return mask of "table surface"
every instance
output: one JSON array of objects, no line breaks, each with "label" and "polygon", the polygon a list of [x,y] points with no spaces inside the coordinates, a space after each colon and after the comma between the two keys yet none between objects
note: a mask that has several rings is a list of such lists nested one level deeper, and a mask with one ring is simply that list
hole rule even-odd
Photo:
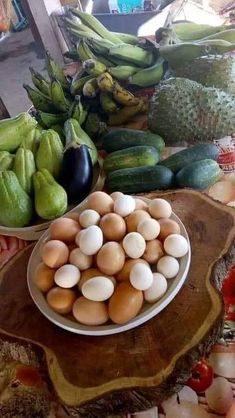
[{"label": "table surface", "polygon": [[[223,337],[219,343],[214,346],[210,355],[209,361],[213,368],[215,377],[222,376],[228,381],[233,391],[234,401],[235,404],[235,321],[234,314],[233,316],[234,321],[226,320],[225,324]],[[0,236],[0,269],[16,254],[29,244],[29,243],[14,237]],[[123,418],[165,418],[164,414],[159,412],[158,408],[153,408],[147,411],[143,414],[122,415]],[[64,411],[64,410],[55,398],[51,405],[53,418],[64,418],[68,416]],[[197,396],[199,403],[205,410],[209,411],[212,415],[207,416],[211,418],[218,418],[225,415],[216,414],[216,412],[209,409],[205,395],[205,392]],[[235,283],[233,283],[233,287],[231,287],[231,298],[225,300],[226,313],[235,311]],[[166,148],[164,155],[165,158],[183,148]],[[228,313],[226,318],[229,318]],[[122,417],[119,414],[118,417]]]}]

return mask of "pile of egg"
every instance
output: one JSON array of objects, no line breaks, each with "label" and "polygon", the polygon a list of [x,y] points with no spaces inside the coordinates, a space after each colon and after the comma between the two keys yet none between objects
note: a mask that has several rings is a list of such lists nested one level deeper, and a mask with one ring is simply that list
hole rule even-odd
[{"label": "pile of egg", "polygon": [[154,303],[162,298],[168,287],[168,282],[179,273],[179,259],[189,251],[188,241],[180,234],[180,226],[171,218],[172,210],[171,205],[164,199],[154,199],[148,204],[142,200],[117,192],[109,195],[101,191],[97,191],[88,196],[86,207],[81,214],[73,213],[70,218],[66,217],[57,219],[49,227],[49,240],[42,244],[40,251],[42,261],[35,270],[34,281],[37,287],[43,292],[50,307],[59,314],[72,315],[79,323],[90,326],[101,325],[110,321],[116,324],[125,324],[136,316],[140,311],[144,303]]}]

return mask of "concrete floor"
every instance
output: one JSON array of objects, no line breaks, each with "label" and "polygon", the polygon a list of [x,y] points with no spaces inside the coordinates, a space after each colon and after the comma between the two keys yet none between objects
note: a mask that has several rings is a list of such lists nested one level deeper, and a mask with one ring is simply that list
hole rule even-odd
[{"label": "concrete floor", "polygon": [[20,32],[12,33],[0,41],[0,95],[7,109],[11,116],[15,115],[20,112],[27,110],[30,106],[30,102],[23,87],[22,88],[23,83],[32,84],[31,82],[30,73],[28,69],[30,66],[40,72],[44,72],[44,62],[43,55],[35,43],[31,32],[28,28]]}]

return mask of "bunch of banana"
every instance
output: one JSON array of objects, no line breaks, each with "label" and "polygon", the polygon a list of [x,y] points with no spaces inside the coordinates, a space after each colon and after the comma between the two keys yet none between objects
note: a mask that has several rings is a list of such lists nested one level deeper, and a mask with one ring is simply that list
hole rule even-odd
[{"label": "bunch of banana", "polygon": [[[81,61],[86,63],[88,60],[92,60],[99,63],[98,68],[94,68],[93,73],[91,67],[86,67],[87,63],[84,68],[89,75],[97,76],[107,70],[115,79],[131,84],[142,87],[149,86],[156,84],[160,81],[164,73],[163,60],[159,62],[155,57],[159,55],[158,52],[157,44],[152,43],[151,48],[145,48],[139,40],[137,36],[123,33],[111,32],[106,29],[94,16],[73,8],[71,9],[72,18],[64,17],[64,24],[69,34],[71,34],[73,40],[77,42],[76,59],[79,57]],[[94,83],[88,79],[88,86]],[[102,63],[106,68],[102,70]],[[143,73],[143,69],[150,70]],[[72,50],[72,58],[75,52]],[[68,52],[65,56],[69,56]]]},{"label": "bunch of banana", "polygon": [[[108,125],[120,125],[128,121],[135,115],[137,114],[146,112],[146,106],[142,99],[137,98],[129,91],[120,85],[111,75],[107,70],[101,73],[99,71],[102,67],[102,63],[100,67],[98,62],[91,62],[93,60],[88,60],[89,62],[84,62],[82,67],[87,68],[96,69],[96,74],[100,74],[95,77],[90,76],[81,76],[80,81],[79,90],[83,85],[82,90],[83,97],[90,99],[97,98],[102,109],[102,113],[109,115],[106,119]],[[89,116],[89,112],[85,126],[85,130],[91,131],[95,129],[96,123],[91,128],[91,120],[94,121],[94,115],[91,119]],[[79,82],[77,78],[75,82]]]},{"label": "bunch of banana", "polygon": [[66,77],[61,67],[54,61],[50,55],[46,52],[46,67],[49,78],[48,80],[34,69],[30,68],[32,82],[35,88],[25,84],[23,85],[27,92],[28,96],[37,112],[36,113],[36,118],[40,124],[45,128],[50,128],[55,125],[58,126],[63,126],[63,123],[70,117],[77,119],[80,124],[84,123],[87,115],[87,110],[83,109],[82,101],[76,97],[72,92],[71,82]]},{"label": "bunch of banana", "polygon": [[185,22],[181,23],[173,23],[171,27],[167,28],[160,28],[155,32],[156,39],[160,46],[159,50],[160,56],[169,63],[172,69],[175,69],[184,64],[202,56],[217,55],[222,55],[234,50],[235,50],[235,25],[228,25],[214,26]]}]

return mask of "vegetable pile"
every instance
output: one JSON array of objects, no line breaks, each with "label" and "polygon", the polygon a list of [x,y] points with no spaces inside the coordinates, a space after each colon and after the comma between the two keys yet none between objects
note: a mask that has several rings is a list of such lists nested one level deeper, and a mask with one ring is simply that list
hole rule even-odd
[{"label": "vegetable pile", "polygon": [[77,204],[87,196],[91,190],[93,177],[93,166],[97,161],[97,151],[95,146],[76,120],[71,119],[67,120],[64,129],[67,144],[65,148],[58,133],[52,129],[44,130],[39,126],[34,118],[27,113],[22,113],[15,117],[0,121],[0,192],[1,196],[0,215],[0,224],[9,227],[24,227],[36,220],[36,215],[45,220],[51,220],[63,215],[68,208],[69,203]]}]

